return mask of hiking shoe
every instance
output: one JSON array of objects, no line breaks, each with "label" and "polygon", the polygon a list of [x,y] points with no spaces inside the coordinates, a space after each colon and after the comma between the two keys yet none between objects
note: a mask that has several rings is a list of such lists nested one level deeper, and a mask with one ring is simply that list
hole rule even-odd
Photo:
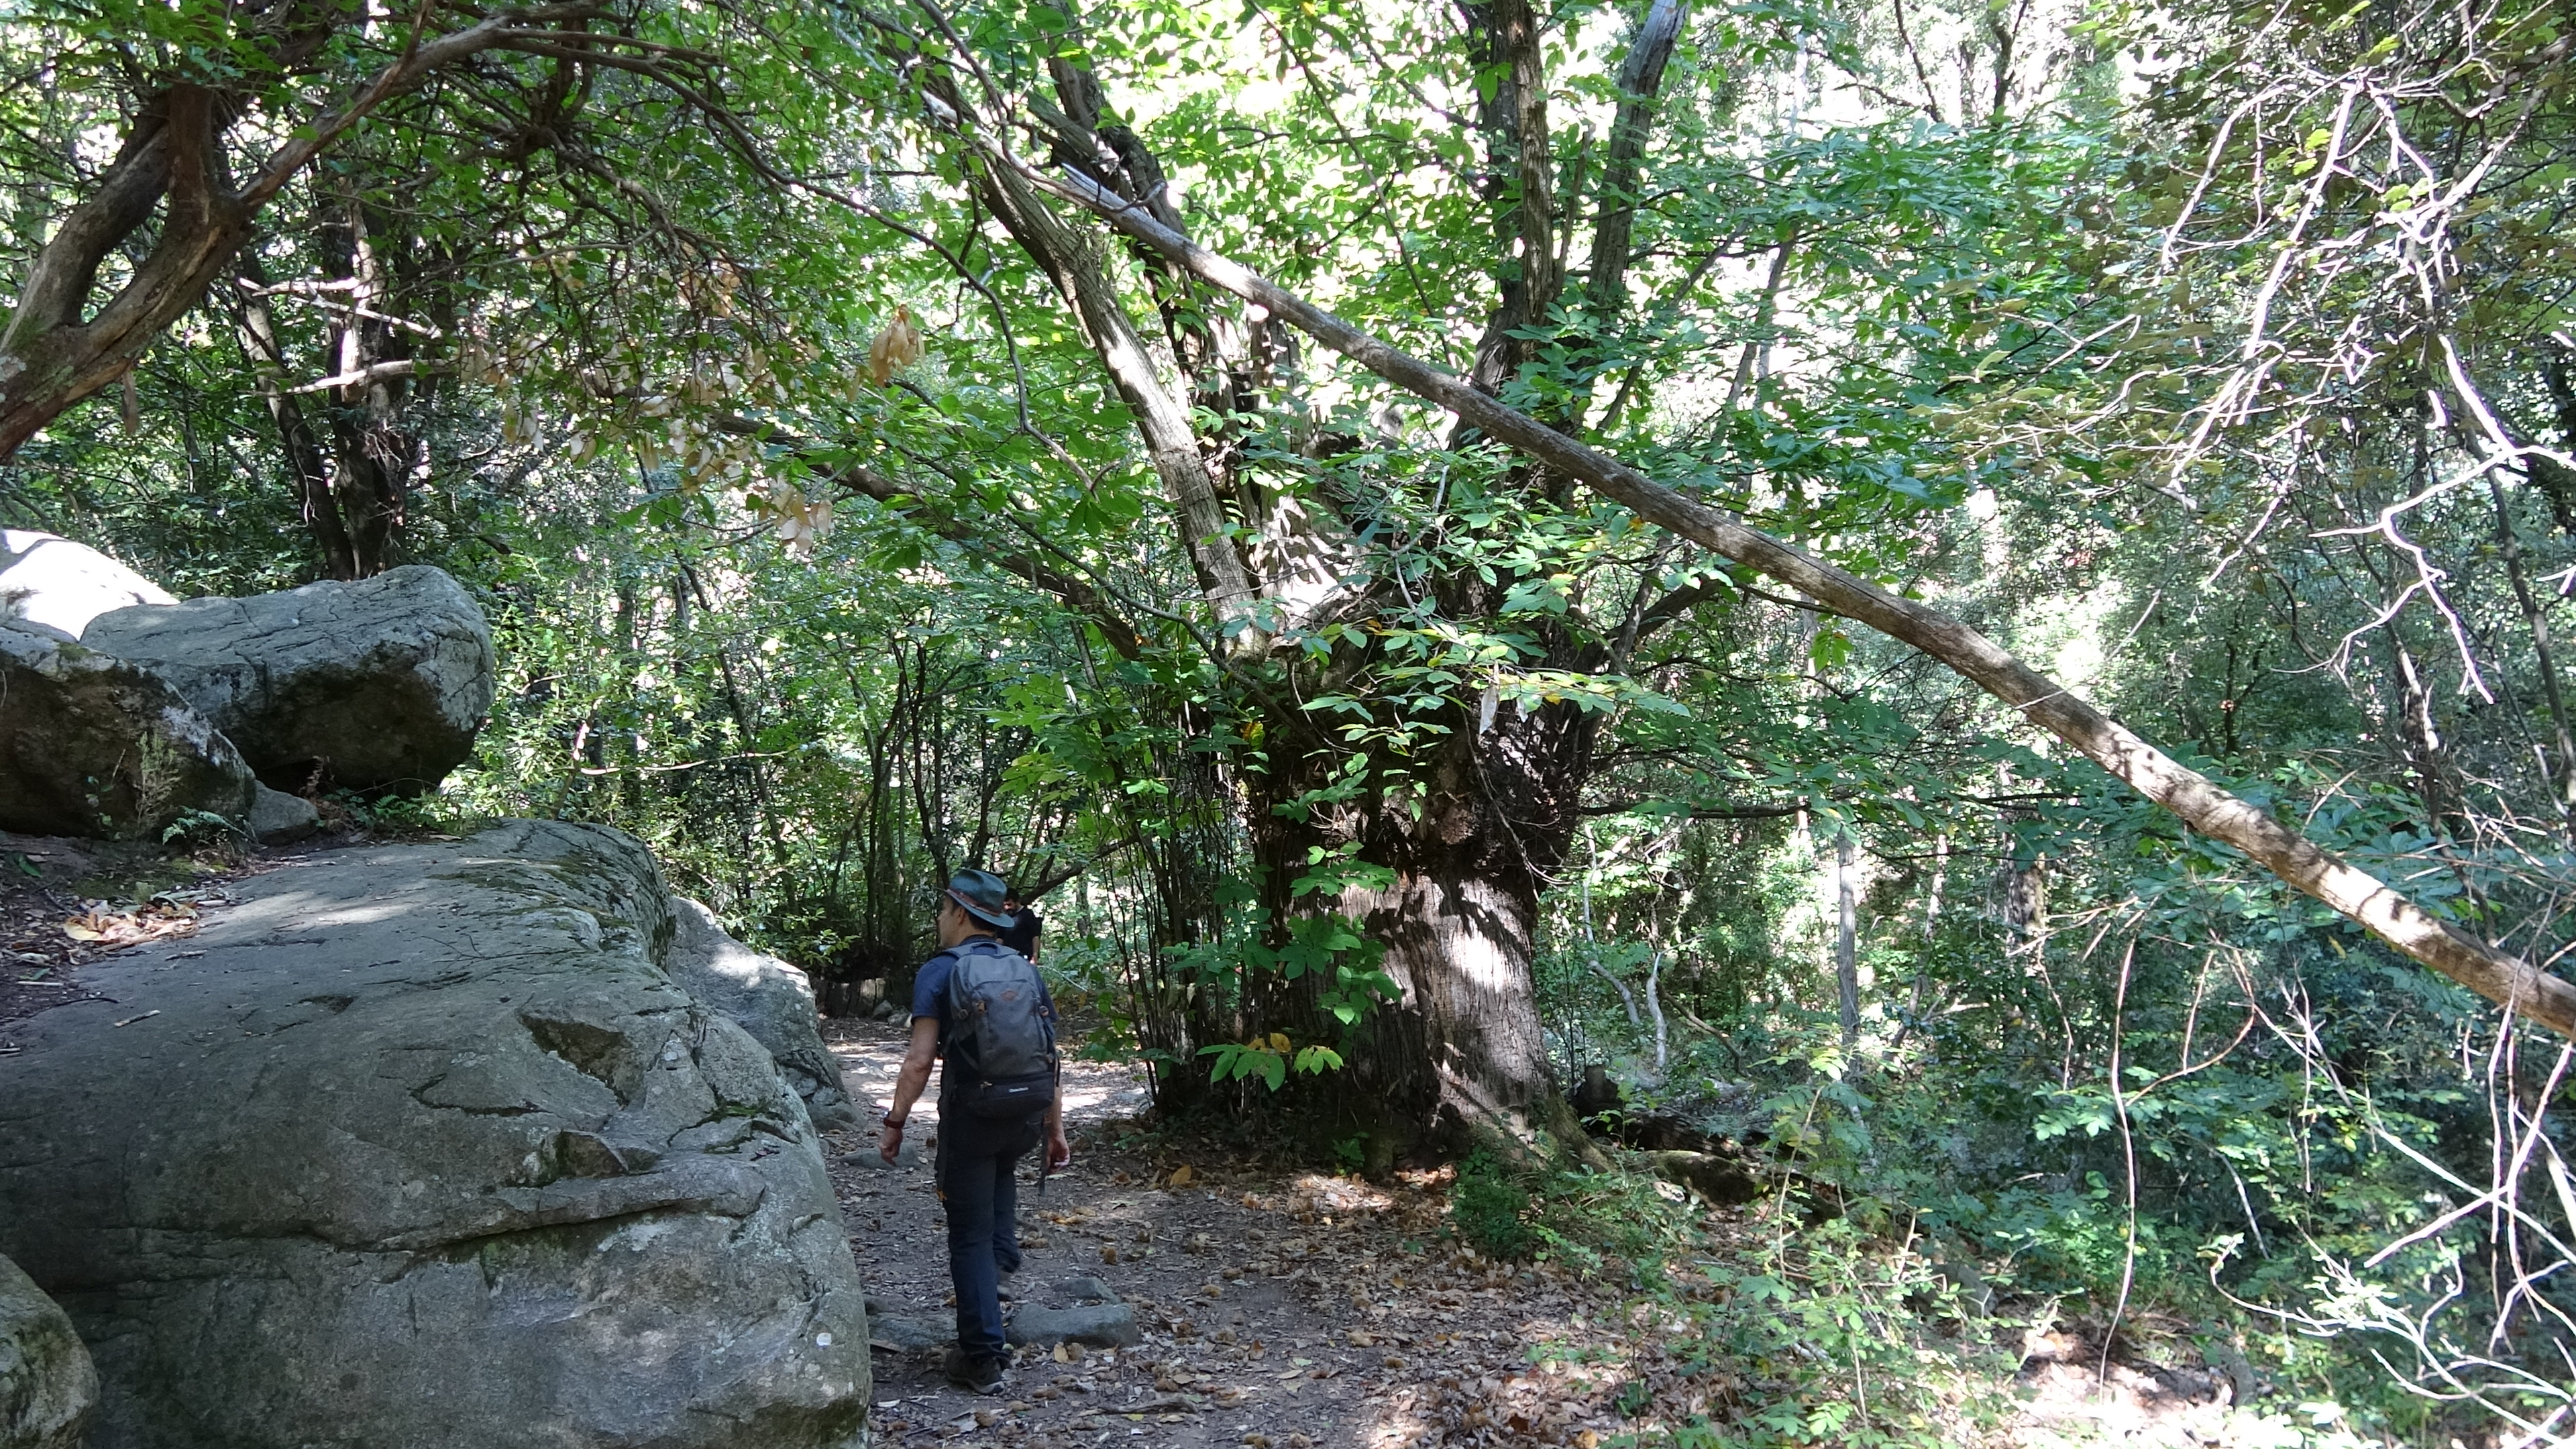
[{"label": "hiking shoe", "polygon": [[976,1394],[989,1395],[998,1393],[1004,1385],[1006,1375],[1003,1365],[997,1360],[967,1357],[962,1348],[951,1348],[948,1353],[946,1364],[946,1378],[950,1385]]}]

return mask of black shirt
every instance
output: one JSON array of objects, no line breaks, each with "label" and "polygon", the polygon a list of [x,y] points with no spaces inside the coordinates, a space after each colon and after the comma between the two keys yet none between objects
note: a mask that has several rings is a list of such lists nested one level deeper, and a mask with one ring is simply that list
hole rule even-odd
[{"label": "black shirt", "polygon": [[1035,960],[1042,923],[1033,907],[1023,905],[1017,914],[1012,925],[994,932],[998,939],[1024,957]]}]

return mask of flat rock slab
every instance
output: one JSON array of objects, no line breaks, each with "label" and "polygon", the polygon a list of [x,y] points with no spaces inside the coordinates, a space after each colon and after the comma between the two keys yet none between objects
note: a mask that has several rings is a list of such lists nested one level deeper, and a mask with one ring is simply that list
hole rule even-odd
[{"label": "flat rock slab", "polygon": [[191,937],[97,962],[84,975],[108,1000],[71,1003],[11,1025],[21,1052],[0,1059],[0,1247],[67,1311],[95,1358],[103,1390],[88,1449],[477,1449],[539,1442],[551,1449],[850,1449],[861,1441],[870,1376],[863,1297],[808,1115],[756,1040],[676,986],[661,964],[674,923],[652,858],[630,836],[594,827],[520,821],[466,840],[323,851],[242,881]]},{"label": "flat rock slab", "polygon": [[0,1257],[0,1445],[10,1449],[77,1449],[97,1398],[98,1382],[91,1360],[67,1315],[12,1262]]},{"label": "flat rock slab", "polygon": [[1063,1280],[1054,1285],[1054,1291],[1066,1299],[1078,1303],[1119,1303],[1123,1301],[1117,1293],[1099,1277],[1079,1276]]},{"label": "flat rock slab", "polygon": [[891,1351],[906,1354],[923,1354],[943,1350],[957,1341],[953,1321],[936,1321],[912,1316],[880,1315],[871,1320],[871,1336],[874,1343]]},{"label": "flat rock slab", "polygon": [[1023,1305],[1013,1314],[1006,1327],[1007,1341],[1014,1345],[1047,1345],[1069,1342],[1104,1348],[1132,1346],[1142,1342],[1143,1335],[1132,1308],[1123,1303],[1055,1309]]},{"label": "flat rock slab", "polygon": [[82,632],[82,643],[152,668],[231,741],[268,785],[297,794],[314,785],[368,791],[426,791],[467,758],[493,699],[495,659],[490,632],[480,609],[450,575],[416,564],[353,583],[322,582],[279,593],[131,607],[101,614]]}]

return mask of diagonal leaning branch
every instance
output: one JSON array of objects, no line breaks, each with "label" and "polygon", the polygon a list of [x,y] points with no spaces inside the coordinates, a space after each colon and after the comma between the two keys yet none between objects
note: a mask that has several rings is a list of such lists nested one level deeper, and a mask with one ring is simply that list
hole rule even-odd
[{"label": "diagonal leaning branch", "polygon": [[1031,180],[1084,207],[1212,285],[1265,308],[1339,353],[1547,466],[1582,481],[1640,516],[1928,654],[2055,734],[2200,833],[2240,850],[2283,880],[2356,922],[2395,949],[2487,998],[2562,1035],[2576,1036],[2576,986],[2432,917],[2379,878],[2344,861],[2168,755],[1956,619],[1892,593],[1703,505],[1475,390],[1461,379],[1385,343],[1224,257],[1212,253],[1076,173],[1062,178],[1031,173]]}]

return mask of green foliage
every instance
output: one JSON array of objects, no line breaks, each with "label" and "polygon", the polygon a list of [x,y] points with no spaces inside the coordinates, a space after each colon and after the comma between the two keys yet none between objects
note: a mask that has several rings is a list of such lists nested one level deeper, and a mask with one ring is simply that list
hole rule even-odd
[{"label": "green foliage", "polygon": [[[1109,247],[1106,270],[1217,474],[1222,542],[1263,575],[1249,602],[1213,600],[1188,522],[1052,273],[996,223],[931,62],[954,55],[1031,131],[1057,65],[1085,64],[1194,237],[1459,370],[1529,258],[1507,146],[1481,129],[1497,76],[1450,10],[1346,2],[1242,12],[1158,1],[1075,13],[996,0],[953,7],[955,43],[903,15],[630,4],[600,23],[639,55],[706,55],[701,87],[514,50],[396,98],[272,201],[234,268],[131,375],[0,463],[5,520],[100,542],[182,594],[284,587],[344,569],[328,520],[389,475],[401,513],[376,563],[438,562],[483,600],[502,648],[502,690],[473,762],[436,799],[334,802],[368,829],[430,832],[508,814],[619,825],[745,934],[816,969],[827,998],[909,973],[942,872],[982,863],[1046,895],[1048,975],[1097,1019],[1088,1049],[1145,1061],[1164,1099],[1302,1114],[1356,1167],[1426,962],[1391,920],[1461,860],[1532,923],[1529,958],[1476,963],[1507,996],[1525,967],[1557,1069],[1609,1068],[1637,1121],[1676,1120],[1789,1183],[1671,1311],[1699,1353],[1745,1365],[1761,1391],[1679,1436],[1709,1443],[1924,1442],[1990,1422],[1993,1337],[2055,1304],[2090,1334],[2172,1321],[2262,1361],[2273,1413],[2424,1442],[2532,1427],[2564,1404],[2572,1201],[2551,1055],[2327,910],[2133,798],[1955,679],[1471,435],[1249,312]],[[2572,944],[2565,586],[2576,557],[2566,21],[2550,7],[2084,6],[2062,16],[1933,3],[1897,30],[1877,11],[1768,2],[1693,8],[1644,139],[1624,275],[1605,305],[1584,288],[1633,7],[1547,11],[1542,62],[1567,290],[1489,342],[1526,344],[1488,385],[1663,481],[1974,624],[2195,766],[2457,924],[2553,962]],[[10,206],[0,261],[21,274],[164,81],[227,86],[243,143],[279,135],[390,56],[388,29],[335,28],[293,74],[263,61],[265,11],[34,4],[0,34]],[[1452,1190],[1453,1223],[1484,1254],[1677,1262],[1692,1209],[1618,1174],[1528,1182],[1472,1157]],[[354,346],[412,366],[381,389],[323,385]],[[1860,1005],[1853,1032],[1833,1008],[1846,944]]]},{"label": "green foliage", "polygon": [[1452,1229],[1477,1251],[1498,1259],[1513,1260],[1528,1257],[1543,1240],[1529,1221],[1535,1200],[1525,1180],[1487,1153],[1475,1153],[1459,1161],[1451,1190],[1449,1219]]}]

